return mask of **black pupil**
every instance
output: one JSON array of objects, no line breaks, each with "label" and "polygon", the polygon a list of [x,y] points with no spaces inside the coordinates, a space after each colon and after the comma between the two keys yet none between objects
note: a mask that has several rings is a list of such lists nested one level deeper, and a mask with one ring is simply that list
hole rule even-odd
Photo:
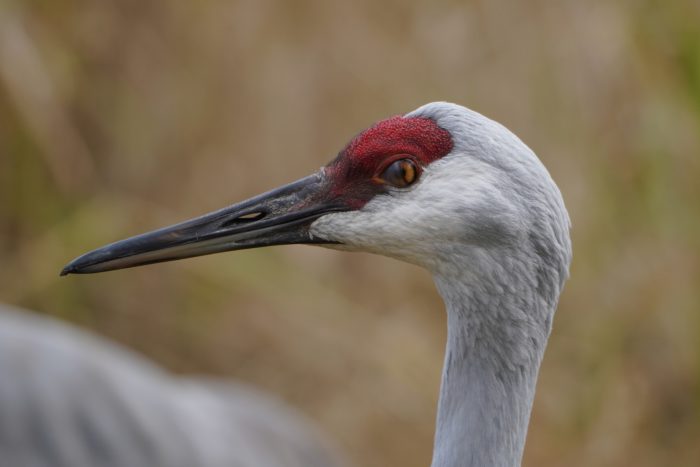
[{"label": "black pupil", "polygon": [[408,179],[407,166],[410,162],[403,160],[392,163],[387,172],[386,177],[387,181],[397,186],[403,187],[408,185],[413,181]]},{"label": "black pupil", "polygon": [[395,165],[398,170],[400,179],[405,181],[406,175],[405,167],[403,163],[401,162],[397,162]]}]

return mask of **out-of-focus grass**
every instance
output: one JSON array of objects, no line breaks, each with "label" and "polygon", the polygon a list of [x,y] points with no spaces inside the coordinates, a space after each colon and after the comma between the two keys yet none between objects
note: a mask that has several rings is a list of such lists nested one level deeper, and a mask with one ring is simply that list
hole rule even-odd
[{"label": "out-of-focus grass", "polygon": [[700,458],[700,229],[700,8],[693,1],[561,2],[325,2],[319,1],[157,2],[15,1],[0,4],[0,300],[56,315],[131,346],[177,372],[211,373],[245,380],[276,393],[307,412],[362,466],[421,466],[429,463],[445,326],[441,303],[426,272],[387,259],[294,246],[244,252],[93,276],[58,278],[60,267],[75,255],[107,242],[204,212],[304,175],[329,160],[351,135],[374,121],[436,99],[460,102],[503,122],[535,149],[560,185],[572,217],[575,258],[543,367],[526,454],[526,466],[697,465]]}]

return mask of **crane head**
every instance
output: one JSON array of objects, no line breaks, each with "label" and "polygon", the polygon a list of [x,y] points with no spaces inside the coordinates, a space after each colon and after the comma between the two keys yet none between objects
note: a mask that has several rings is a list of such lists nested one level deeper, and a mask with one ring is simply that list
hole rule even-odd
[{"label": "crane head", "polygon": [[367,251],[394,257],[432,269],[449,262],[456,252],[469,248],[487,248],[512,245],[526,240],[540,217],[554,213],[541,229],[556,223],[555,231],[568,228],[568,218],[556,186],[536,156],[507,129],[475,112],[454,104],[432,102],[408,114],[381,121],[353,138],[334,160],[314,174],[242,202],[182,223],[113,243],[80,256],[65,267],[60,274],[100,272],[227,251],[283,244],[313,244],[349,250]]}]

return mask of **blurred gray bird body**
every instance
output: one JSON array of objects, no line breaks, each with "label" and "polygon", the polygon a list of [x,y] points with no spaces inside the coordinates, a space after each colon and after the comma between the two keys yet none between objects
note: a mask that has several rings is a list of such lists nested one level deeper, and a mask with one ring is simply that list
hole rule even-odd
[{"label": "blurred gray bird body", "polygon": [[131,351],[52,319],[6,306],[0,306],[0,467],[247,467],[270,466],[280,467],[339,466],[335,455],[304,417],[280,402],[242,385],[220,381],[178,377],[169,374]]},{"label": "blurred gray bird body", "polygon": [[448,334],[436,426],[432,467],[515,467],[521,462],[538,372],[559,297],[567,276],[571,255],[568,215],[558,188],[536,155],[517,137],[501,125],[473,111],[454,104],[439,102],[428,104],[412,112],[379,122],[353,139],[337,158],[318,172],[283,187],[204,216],[109,245],[79,257],[64,268],[62,274],[91,273],[232,250],[293,243],[316,244],[327,247],[380,254],[419,265],[431,272],[447,309]]}]

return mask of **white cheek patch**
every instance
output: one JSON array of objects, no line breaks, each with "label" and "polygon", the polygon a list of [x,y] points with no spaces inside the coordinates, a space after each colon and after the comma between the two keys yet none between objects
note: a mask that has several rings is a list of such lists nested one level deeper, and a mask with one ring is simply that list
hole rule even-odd
[{"label": "white cheek patch", "polygon": [[311,234],[322,239],[342,242],[345,249],[376,253],[427,266],[434,262],[437,256],[444,254],[456,244],[468,243],[470,236],[474,236],[471,225],[484,227],[485,223],[482,219],[494,203],[486,201],[495,195],[491,193],[494,182],[493,168],[467,157],[459,155],[450,155],[430,165],[423,173],[420,181],[404,191],[399,189],[377,196],[357,211],[328,214],[316,220],[310,227]]}]

